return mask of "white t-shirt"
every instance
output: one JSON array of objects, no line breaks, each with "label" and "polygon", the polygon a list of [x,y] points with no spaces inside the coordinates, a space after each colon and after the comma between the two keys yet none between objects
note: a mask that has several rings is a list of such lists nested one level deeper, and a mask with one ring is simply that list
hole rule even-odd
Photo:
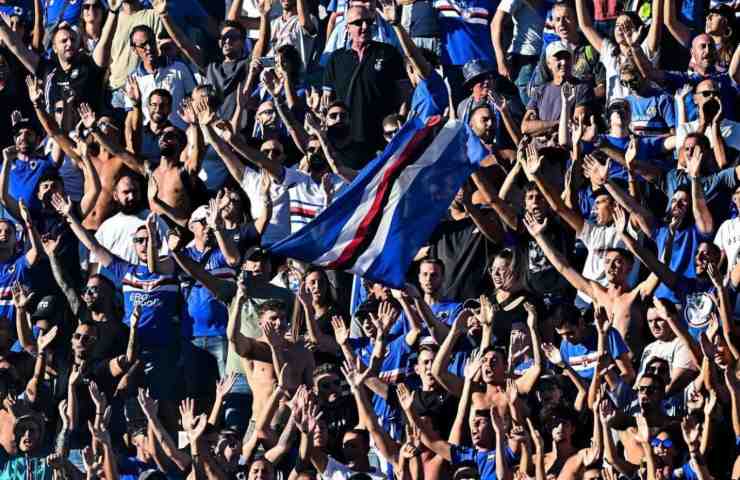
[{"label": "white t-shirt", "polygon": [[[270,43],[272,47],[267,56],[275,56],[276,50],[284,45],[292,45],[300,55],[304,68],[309,63],[312,58],[315,42],[317,35],[311,35],[301,26],[298,20],[298,15],[293,15],[286,20],[281,16],[271,20],[270,30],[271,34]],[[309,19],[313,27],[315,32],[318,32],[318,21],[312,14]]]},{"label": "white t-shirt", "polygon": [[672,339],[674,340],[668,341],[656,340],[647,345],[644,350],[641,358],[639,371],[641,376],[644,372],[646,367],[651,360],[655,358],[659,358],[668,362],[671,370],[678,368],[693,370],[698,370],[692,359],[689,351],[685,344],[677,338]]},{"label": "white t-shirt", "polygon": [[545,20],[541,13],[531,7],[529,2],[525,0],[502,0],[497,9],[501,10],[511,15],[513,24],[513,31],[511,44],[508,51],[514,53],[531,56],[539,55],[542,48],[542,44],[543,40],[542,36]]},{"label": "white t-shirt", "polygon": [[714,243],[724,251],[727,258],[728,266],[728,271],[731,271],[737,263],[738,255],[740,252],[740,217],[726,220],[722,223],[717,231],[714,241]]},{"label": "white t-shirt", "polygon": [[[105,220],[95,233],[95,237],[99,243],[113,254],[130,263],[135,264],[139,264],[139,259],[137,255],[133,241],[133,237],[135,233],[141,226],[145,224],[146,219],[149,214],[149,210],[145,210],[135,215],[131,215],[120,212]],[[159,252],[161,256],[169,254],[169,252],[166,240],[166,234],[168,229],[166,223],[160,218],[158,226],[160,238],[160,247]],[[90,263],[98,263],[98,259],[91,252]]]},{"label": "white t-shirt", "polygon": [[[619,99],[623,98],[629,94],[629,90],[621,85],[619,74],[619,67],[620,63],[618,58],[620,53],[619,47],[613,41],[605,38],[602,43],[602,48],[600,52],[600,60],[605,69],[606,87],[606,105],[614,99]],[[648,40],[646,39],[641,46],[642,51],[653,66],[657,66],[660,51],[651,52],[647,46]]]},{"label": "white t-shirt", "polygon": [[[326,197],[320,183],[316,183],[309,175],[294,168],[285,167],[283,181],[279,183],[273,180],[270,189],[273,206],[272,219],[263,233],[262,240],[264,244],[270,244],[282,239],[297,231],[317,215],[326,205]],[[241,183],[244,190],[250,198],[252,219],[262,216],[264,207],[261,198],[261,174],[257,171],[246,168]],[[336,196],[339,190],[344,184],[339,177],[332,175],[332,180]]]},{"label": "white t-shirt", "polygon": [[[340,463],[330,456],[329,455],[326,467],[324,471],[319,477],[323,480],[347,480],[353,475],[359,473]],[[379,472],[374,471],[364,473],[373,480],[385,480],[386,476]]]},{"label": "white t-shirt", "polygon": [[[595,281],[604,286],[608,284],[604,263],[604,254],[603,250],[609,248],[621,248],[626,249],[625,245],[619,237],[613,225],[601,226],[589,221],[585,221],[582,229],[577,238],[582,241],[588,250],[588,254],[583,267],[582,275],[587,279]],[[632,270],[628,276],[628,285],[633,285],[637,279],[639,264],[635,260]],[[577,296],[586,303],[591,303],[591,298],[579,291]],[[631,224],[627,227],[629,232],[633,237],[637,236]]]}]

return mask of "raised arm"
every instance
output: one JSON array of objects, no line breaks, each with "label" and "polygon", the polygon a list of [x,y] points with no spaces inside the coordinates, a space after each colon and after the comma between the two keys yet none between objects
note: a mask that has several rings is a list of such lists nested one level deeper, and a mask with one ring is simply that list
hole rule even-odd
[{"label": "raised arm", "polygon": [[84,177],[84,193],[80,201],[80,217],[83,222],[93,211],[102,190],[102,185],[98,173],[93,164],[89,154],[87,144],[82,140],[77,143],[82,163],[82,169]]},{"label": "raised arm", "polygon": [[280,82],[275,73],[274,69],[270,68],[265,70],[262,75],[262,83],[272,96],[274,105],[283,123],[286,127],[294,143],[303,154],[307,153],[309,135],[301,124],[297,121],[290,108],[285,102],[281,94]]},{"label": "raised arm", "polygon": [[141,93],[136,78],[130,75],[125,85],[126,95],[129,99],[133,108],[127,113],[124,125],[124,138],[127,150],[132,156],[142,151],[143,131],[143,118]]},{"label": "raised arm", "polygon": [[449,443],[453,445],[462,445],[467,437],[469,433],[467,429],[469,412],[472,399],[472,393],[473,383],[480,383],[481,369],[481,356],[482,349],[471,357],[464,369],[464,384],[461,395],[458,401],[458,405],[455,418],[449,436]]},{"label": "raised arm", "polygon": [[57,250],[61,237],[61,233],[58,237],[48,236],[42,239],[42,245],[50,263],[52,273],[57,285],[66,298],[71,310],[75,317],[81,318],[83,314],[83,309],[86,309],[79,294],[67,279],[62,265],[57,254]]},{"label": "raised arm", "polygon": [[503,42],[504,23],[508,14],[499,5],[491,22],[491,32],[493,48],[494,50],[499,74],[508,79],[512,80],[506,59],[507,49]]},{"label": "raised arm", "polygon": [[27,48],[22,38],[19,37],[17,33],[12,31],[9,26],[4,20],[0,19],[0,40],[21,63],[31,74],[36,74],[39,65],[40,59],[39,55],[35,52]]},{"label": "raised arm", "polygon": [[696,226],[701,233],[708,236],[714,232],[714,222],[712,214],[708,207],[701,182],[700,172],[703,154],[700,147],[698,145],[694,147],[691,155],[687,160],[687,168],[691,183],[692,210]]},{"label": "raised arm", "polygon": [[[152,428],[156,439],[167,457],[169,457],[181,471],[185,472],[191,464],[190,456],[178,449],[175,443],[160,421],[158,414],[159,401],[154,399],[149,395],[149,391],[140,388],[137,397],[142,412],[146,417],[150,428]],[[189,425],[182,425],[187,429]]]},{"label": "raised arm", "polygon": [[322,128],[318,119],[314,114],[309,112],[306,116],[306,123],[310,133],[316,136],[321,144],[322,151],[327,162],[333,173],[349,184],[355,179],[359,172],[347,167],[342,157],[328,138],[326,131]]},{"label": "raised arm", "polygon": [[[665,1],[663,4],[663,14],[665,26],[671,34],[679,43],[683,48],[689,48],[691,43],[692,35],[691,31],[678,17],[676,6],[676,2],[672,1]],[[654,8],[655,2],[654,0],[653,7]]]},{"label": "raised arm", "polygon": [[202,130],[206,143],[211,145],[216,153],[221,158],[232,177],[237,183],[241,184],[244,172],[246,168],[234,151],[221,137],[214,132],[212,125],[208,124],[201,124],[200,127]]},{"label": "raised arm", "polygon": [[101,33],[100,38],[93,52],[93,60],[97,66],[104,70],[107,69],[111,61],[111,50],[113,38],[117,28],[122,0],[109,0],[108,4],[110,9]]},{"label": "raised arm", "polygon": [[31,48],[37,52],[42,51],[43,47],[43,40],[45,31],[44,28],[44,17],[43,8],[41,0],[33,0],[33,27],[31,37]]},{"label": "raised arm", "polygon": [[436,355],[432,365],[432,374],[444,389],[454,396],[459,398],[462,393],[464,383],[463,379],[449,372],[448,368],[454,348],[458,340],[463,337],[468,318],[473,314],[467,310],[463,310],[453,323],[451,329]]},{"label": "raised arm", "polygon": [[399,41],[402,52],[405,58],[411,65],[414,71],[421,79],[425,79],[431,74],[433,67],[422,54],[418,46],[416,46],[408,33],[401,23],[399,4],[394,0],[388,2],[382,2],[383,8],[383,15],[385,19],[393,28]]},{"label": "raised arm", "polygon": [[163,26],[176,45],[188,60],[202,70],[205,69],[206,63],[201,49],[185,34],[171,18],[168,9],[169,5],[167,0],[153,0],[152,3],[153,10],[161,21]]},{"label": "raised arm", "polygon": [[585,0],[576,0],[575,2],[579,28],[582,32],[588,41],[599,53],[602,51],[602,47],[604,40],[597,30],[594,28],[592,19]]},{"label": "raised arm", "polygon": [[237,354],[243,358],[250,358],[268,363],[272,363],[272,354],[269,346],[264,343],[251,338],[247,337],[241,333],[241,313],[244,303],[248,300],[247,287],[244,279],[241,275],[237,283],[237,291],[236,296],[230,307],[229,318],[226,331],[228,340],[234,347]]},{"label": "raised arm", "polygon": [[[664,9],[663,5],[664,0],[652,0],[651,11],[652,21],[646,38],[647,46],[647,50],[652,53],[656,52],[659,47],[662,34]],[[672,0],[665,0],[665,3],[672,2]]]},{"label": "raised arm", "polygon": [[55,194],[52,198],[52,204],[62,217],[66,219],[69,224],[72,231],[78,239],[94,256],[98,258],[98,263],[106,267],[112,263],[114,258],[113,254],[99,243],[91,231],[84,228],[74,214],[72,202],[69,198],[63,198],[60,194]]},{"label": "raised arm", "polygon": [[[494,187],[490,184],[489,179],[479,172],[475,172],[472,176],[473,181],[484,198],[499,216],[502,222],[510,229],[514,231],[518,230],[518,220],[516,212],[512,206],[496,192]],[[514,170],[522,168],[518,162],[507,177],[507,181],[511,175],[515,175]]]},{"label": "raised arm", "polygon": [[146,173],[144,165],[142,161],[128,152],[128,151],[107,135],[99,131],[96,119],[96,114],[87,103],[82,103],[79,108],[78,112],[82,122],[85,127],[91,130],[96,141],[112,155],[117,156],[129,168],[141,175],[145,175]]},{"label": "raised arm", "polygon": [[530,336],[532,345],[533,359],[533,363],[515,382],[518,392],[525,395],[531,392],[540,376],[543,368],[539,337],[537,325],[537,311],[533,304],[525,301],[524,307],[527,312],[527,325],[530,332]]},{"label": "raised arm", "polygon": [[407,386],[403,384],[398,384],[397,391],[400,405],[412,426],[418,428],[420,433],[422,443],[430,450],[441,457],[448,462],[452,460],[452,451],[451,444],[438,436],[431,430],[427,422],[422,422],[413,407],[415,392],[410,391]]},{"label": "raised arm", "polygon": [[555,249],[544,235],[544,231],[548,221],[546,217],[541,223],[532,215],[527,213],[524,219],[524,223],[530,234],[541,248],[548,260],[565,279],[575,288],[592,298],[595,296],[595,289],[600,287],[595,287],[593,282],[587,279],[569,264],[562,253]]},{"label": "raised arm", "polygon": [[10,171],[17,156],[17,151],[15,146],[10,146],[3,149],[3,161],[0,173],[0,202],[5,209],[9,212],[11,216],[18,220],[21,219],[18,202],[9,194],[10,178]]},{"label": "raised arm", "polygon": [[563,374],[573,383],[577,390],[577,396],[573,407],[578,411],[582,411],[587,392],[586,387],[583,380],[573,369],[570,364],[563,359],[558,348],[550,343],[542,343],[542,349],[548,361],[559,368],[563,369]]},{"label": "raised arm", "polygon": [[740,44],[738,44],[731,60],[730,68],[729,69],[729,73],[730,77],[734,80],[736,84],[740,83]]}]

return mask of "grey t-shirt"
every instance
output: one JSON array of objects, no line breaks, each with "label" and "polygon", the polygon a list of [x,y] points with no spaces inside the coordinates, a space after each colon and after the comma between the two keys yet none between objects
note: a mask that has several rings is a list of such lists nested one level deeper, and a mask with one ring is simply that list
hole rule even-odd
[{"label": "grey t-shirt", "polygon": [[[552,82],[548,82],[539,87],[531,98],[527,106],[527,110],[533,110],[537,113],[539,120],[546,121],[551,121],[558,120],[561,115],[561,91],[562,85],[557,85]],[[575,82],[575,87],[576,105],[581,105],[589,103],[593,100],[593,93],[588,84]]]}]

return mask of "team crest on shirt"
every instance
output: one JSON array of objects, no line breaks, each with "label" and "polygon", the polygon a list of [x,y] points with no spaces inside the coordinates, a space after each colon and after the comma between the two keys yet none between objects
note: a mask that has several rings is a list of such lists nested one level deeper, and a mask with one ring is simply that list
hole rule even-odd
[{"label": "team crest on shirt", "polygon": [[715,306],[715,302],[713,298],[709,293],[701,292],[687,296],[686,300],[686,304],[684,308],[684,315],[690,327],[699,328],[703,328],[707,326]]},{"label": "team crest on shirt", "polygon": [[383,58],[377,58],[374,65],[374,69],[379,72],[382,69],[384,60]]},{"label": "team crest on shirt", "polygon": [[647,116],[652,117],[656,116],[657,112],[657,109],[655,105],[650,105],[646,111]]}]

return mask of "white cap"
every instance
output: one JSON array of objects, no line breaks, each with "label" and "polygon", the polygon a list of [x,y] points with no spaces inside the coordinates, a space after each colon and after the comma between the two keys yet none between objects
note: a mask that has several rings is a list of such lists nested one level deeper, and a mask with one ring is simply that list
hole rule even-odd
[{"label": "white cap", "polygon": [[572,52],[570,48],[564,44],[560,39],[556,41],[552,42],[547,46],[546,51],[546,57],[548,58],[557,54],[561,52],[567,52],[572,55]]}]

